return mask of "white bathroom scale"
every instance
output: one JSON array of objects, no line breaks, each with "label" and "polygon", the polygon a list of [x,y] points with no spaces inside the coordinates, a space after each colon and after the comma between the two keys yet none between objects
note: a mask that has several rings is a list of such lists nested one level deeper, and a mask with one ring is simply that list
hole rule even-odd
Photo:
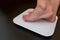
[{"label": "white bathroom scale", "polygon": [[58,17],[56,15],[56,19],[55,22],[49,22],[45,20],[42,20],[34,22],[25,22],[22,17],[24,16],[22,15],[27,15],[28,13],[33,11],[35,9],[27,9],[27,10],[15,17],[13,20],[14,23],[27,29],[34,32],[43,36],[48,37],[53,35],[55,30]]}]

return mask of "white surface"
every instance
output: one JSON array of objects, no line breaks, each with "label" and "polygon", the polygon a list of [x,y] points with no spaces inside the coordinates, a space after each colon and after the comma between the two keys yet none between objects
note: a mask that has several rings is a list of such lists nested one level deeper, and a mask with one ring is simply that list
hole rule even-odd
[{"label": "white surface", "polygon": [[23,15],[27,15],[29,12],[33,11],[33,9],[29,9],[25,11],[13,19],[13,21],[14,23],[27,29],[37,33],[44,36],[49,37],[47,36],[52,36],[55,30],[56,25],[58,17],[56,15],[56,21],[52,23],[50,22],[44,21],[46,20],[42,20],[35,22],[26,22],[22,19]]}]

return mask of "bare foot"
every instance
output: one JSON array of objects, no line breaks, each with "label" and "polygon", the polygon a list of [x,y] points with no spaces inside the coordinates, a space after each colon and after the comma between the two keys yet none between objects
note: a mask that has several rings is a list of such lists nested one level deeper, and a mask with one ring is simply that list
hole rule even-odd
[{"label": "bare foot", "polygon": [[34,11],[28,14],[29,15],[24,15],[23,18],[25,21],[31,21],[29,22],[37,21],[43,19],[45,19],[52,22],[56,19],[53,17],[52,17],[54,14],[52,11],[50,6],[47,6],[49,7],[45,10],[38,7],[33,10]]},{"label": "bare foot", "polygon": [[36,21],[42,18],[39,17],[44,13],[42,9],[38,7],[34,9],[32,13],[31,11],[28,15],[24,15],[23,18],[25,21]]},{"label": "bare foot", "polygon": [[[24,21],[29,21],[27,22],[31,21],[29,22],[37,21],[42,19],[46,19],[47,21],[54,22],[56,18],[56,14],[55,13],[57,12],[53,11],[53,8],[51,4],[50,6],[49,2],[46,7],[46,9],[44,9],[38,6],[33,10],[34,11],[28,14],[29,15],[24,15],[23,18]],[[56,9],[55,8],[55,10],[56,10]]]}]

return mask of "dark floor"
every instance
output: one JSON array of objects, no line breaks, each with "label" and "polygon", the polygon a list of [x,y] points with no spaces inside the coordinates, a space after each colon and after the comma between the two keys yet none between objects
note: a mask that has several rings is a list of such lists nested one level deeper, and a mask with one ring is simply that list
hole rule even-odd
[{"label": "dark floor", "polygon": [[17,6],[16,4],[15,7],[14,7],[10,10],[7,9],[6,11],[4,8],[4,11],[3,9],[4,13],[0,13],[0,21],[1,19],[0,24],[0,31],[1,29],[0,33],[1,37],[0,35],[0,40],[59,40],[60,38],[60,26],[59,28],[60,24],[60,7],[57,14],[59,18],[59,20],[58,20],[55,32],[53,36],[48,38],[42,36],[34,33],[26,30],[27,29],[21,28],[21,27],[14,24],[12,20],[13,20],[13,18],[17,16],[17,15],[21,13],[25,10],[29,8],[34,8],[36,4],[33,2],[26,2],[28,3],[23,3]]}]

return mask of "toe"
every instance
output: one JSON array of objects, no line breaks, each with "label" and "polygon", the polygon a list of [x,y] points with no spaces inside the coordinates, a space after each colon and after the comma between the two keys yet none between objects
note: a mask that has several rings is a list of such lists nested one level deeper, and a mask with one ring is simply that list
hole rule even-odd
[{"label": "toe", "polygon": [[47,21],[52,22],[54,22],[56,18],[57,17],[51,17],[47,19]]},{"label": "toe", "polygon": [[27,20],[26,16],[28,15],[24,15],[23,18],[24,21],[28,21]]}]

